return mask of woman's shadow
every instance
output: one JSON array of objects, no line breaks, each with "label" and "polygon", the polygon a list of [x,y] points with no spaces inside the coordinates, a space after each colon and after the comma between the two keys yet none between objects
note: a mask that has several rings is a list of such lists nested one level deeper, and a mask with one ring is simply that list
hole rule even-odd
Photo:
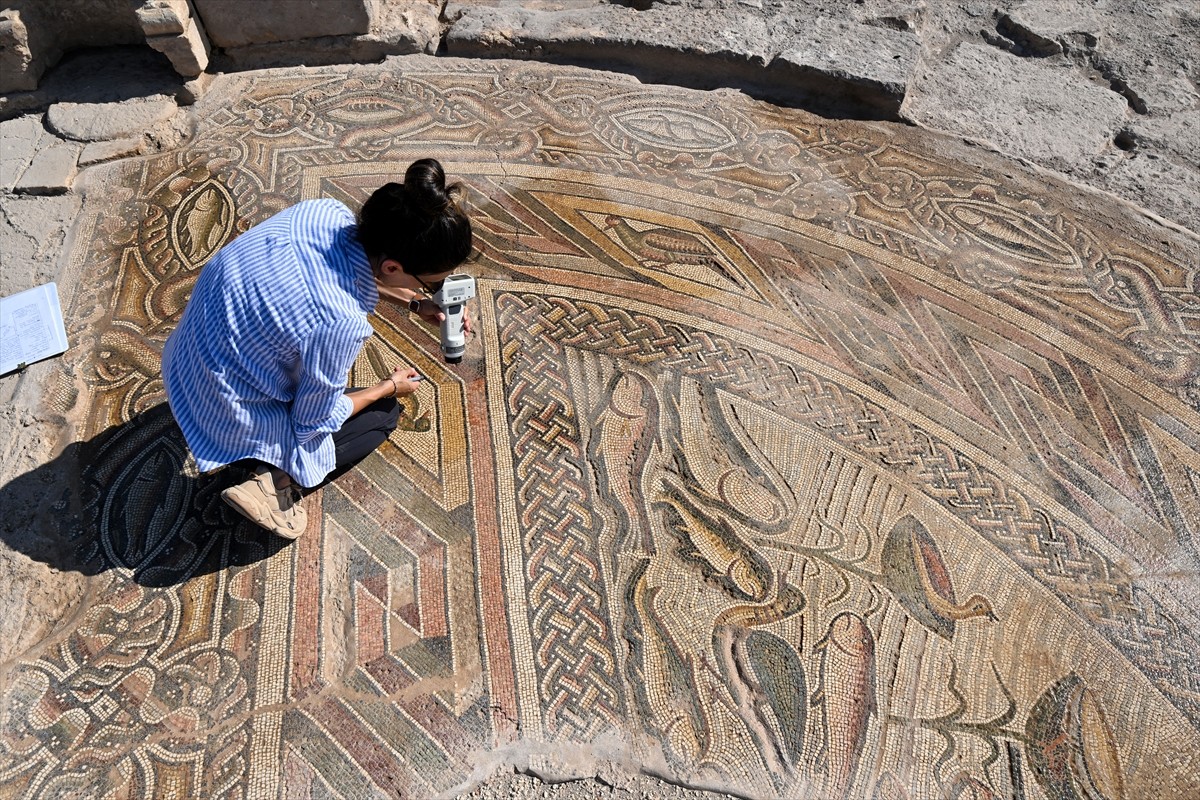
[{"label": "woman's shadow", "polygon": [[107,429],[89,441],[71,444],[54,460],[0,487],[0,509],[4,510],[0,536],[10,548],[57,569],[91,575],[112,569],[128,570],[135,582],[147,586],[167,586],[181,583],[195,576],[268,558],[290,543],[245,520],[221,501],[220,492],[243,476],[237,468],[227,468],[208,475],[189,475],[187,444],[165,403],[141,413],[126,423]]}]

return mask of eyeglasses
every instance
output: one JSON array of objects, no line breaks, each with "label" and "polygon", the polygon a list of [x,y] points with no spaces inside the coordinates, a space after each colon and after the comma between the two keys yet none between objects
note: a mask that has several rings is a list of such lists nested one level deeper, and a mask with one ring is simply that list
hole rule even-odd
[{"label": "eyeglasses", "polygon": [[443,288],[445,279],[436,281],[432,284],[427,284],[420,276],[413,275],[412,277],[419,283],[427,295],[431,297]]}]

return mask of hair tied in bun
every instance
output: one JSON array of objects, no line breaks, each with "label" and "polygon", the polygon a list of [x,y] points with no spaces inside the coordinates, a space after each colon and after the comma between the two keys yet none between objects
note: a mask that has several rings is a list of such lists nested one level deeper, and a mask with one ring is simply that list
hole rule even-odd
[{"label": "hair tied in bun", "polygon": [[359,215],[357,236],[370,255],[383,255],[398,260],[409,274],[418,275],[435,273],[454,268],[470,255],[472,239],[470,223],[459,202],[464,193],[461,184],[455,183],[448,187],[441,163],[434,159],[422,159],[412,163],[405,172],[403,184],[389,183],[377,190],[364,205]]},{"label": "hair tied in bun", "polygon": [[421,159],[410,165],[405,174],[404,184],[409,201],[415,210],[431,215],[437,215],[445,212],[452,202],[445,185],[445,174],[439,162],[433,159]]}]

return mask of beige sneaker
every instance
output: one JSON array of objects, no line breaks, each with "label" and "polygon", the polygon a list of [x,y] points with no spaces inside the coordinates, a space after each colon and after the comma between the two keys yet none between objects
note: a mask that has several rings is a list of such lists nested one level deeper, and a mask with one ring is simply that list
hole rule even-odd
[{"label": "beige sneaker", "polygon": [[300,502],[302,496],[299,487],[290,482],[282,488],[277,488],[279,479],[285,476],[281,471],[264,465],[256,468],[247,480],[222,491],[221,497],[227,504],[254,523],[286,539],[297,539],[307,528],[307,514]]}]

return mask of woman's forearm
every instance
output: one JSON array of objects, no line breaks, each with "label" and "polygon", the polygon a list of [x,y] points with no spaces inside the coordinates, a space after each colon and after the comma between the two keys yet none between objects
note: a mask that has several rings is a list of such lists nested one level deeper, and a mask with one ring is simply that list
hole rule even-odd
[{"label": "woman's forearm", "polygon": [[392,379],[388,378],[371,387],[358,390],[347,394],[352,404],[351,416],[356,415],[373,403],[381,399],[395,396],[396,387]]}]

